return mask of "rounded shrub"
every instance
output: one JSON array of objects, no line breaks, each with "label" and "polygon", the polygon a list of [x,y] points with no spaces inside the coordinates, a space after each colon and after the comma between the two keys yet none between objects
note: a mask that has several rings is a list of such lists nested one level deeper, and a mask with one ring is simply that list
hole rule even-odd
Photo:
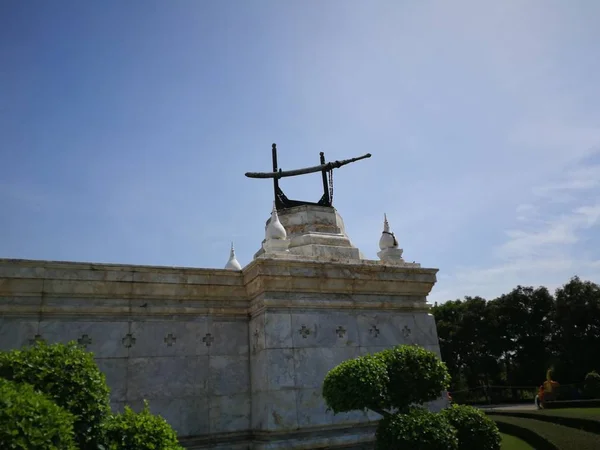
[{"label": "rounded shrub", "polygon": [[96,364],[91,353],[87,352],[75,343],[49,345],[43,342],[37,342],[34,346],[23,349],[0,353],[0,377],[17,382],[30,384],[37,390],[47,395],[54,403],[70,412],[74,417],[74,430],[76,442],[80,450],[97,449],[102,440],[102,422],[110,411],[109,400],[109,390],[106,384],[105,377]]},{"label": "rounded shrub", "polygon": [[388,407],[387,396],[387,386],[389,379],[385,362],[378,354],[364,356],[343,362],[330,371],[325,378],[323,385],[322,394],[328,407],[335,413],[344,412],[369,408],[375,410]]},{"label": "rounded shrub", "polygon": [[501,446],[501,435],[494,421],[487,416],[480,409],[465,405],[454,405],[441,411],[441,415],[445,417],[450,424],[456,429],[459,443],[460,450],[500,450]]},{"label": "rounded shrub", "polygon": [[30,385],[11,382],[0,378],[0,448],[4,449],[39,450],[75,450],[73,427],[73,416],[68,412],[54,403],[43,394],[35,391]]},{"label": "rounded shrub", "polygon": [[406,408],[410,405],[416,404],[420,405],[424,403],[439,398],[444,390],[448,388],[450,381],[450,376],[446,366],[434,353],[418,346],[401,345],[379,353],[385,362],[389,378],[389,382],[387,390],[390,404],[399,409]]},{"label": "rounded shrub", "polygon": [[420,408],[414,408],[405,413],[397,414],[386,417],[379,422],[376,434],[376,450],[393,450],[400,449],[423,450],[459,450],[457,433],[443,415]]},{"label": "rounded shrub", "polygon": [[148,404],[145,400],[143,410],[139,413],[135,413],[132,409],[127,406],[122,414],[110,415],[105,424],[106,441],[108,450],[119,450],[123,449],[132,450],[184,450],[178,442],[176,433],[168,423],[160,416],[151,414],[149,410]]}]

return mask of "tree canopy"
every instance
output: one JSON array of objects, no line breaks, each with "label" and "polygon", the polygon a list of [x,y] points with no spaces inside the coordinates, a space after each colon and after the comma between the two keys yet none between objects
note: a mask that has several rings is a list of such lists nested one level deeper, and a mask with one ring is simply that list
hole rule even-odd
[{"label": "tree canopy", "polygon": [[597,284],[574,277],[552,295],[547,288],[518,286],[508,293],[487,301],[480,297],[468,297],[435,305],[432,311],[436,319],[442,359],[447,365],[452,378],[451,391],[486,386],[536,387],[545,380],[547,371],[553,368],[553,377],[562,384],[582,383],[587,373],[600,370],[600,288]]}]

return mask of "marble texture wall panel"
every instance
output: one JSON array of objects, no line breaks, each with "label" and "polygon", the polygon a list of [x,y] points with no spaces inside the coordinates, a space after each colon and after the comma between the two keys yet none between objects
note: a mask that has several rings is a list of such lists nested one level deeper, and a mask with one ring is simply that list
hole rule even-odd
[{"label": "marble texture wall panel", "polygon": [[432,345],[439,346],[438,334],[434,316],[428,313],[414,313],[415,327],[415,334],[419,343],[423,345]]},{"label": "marble texture wall panel", "polygon": [[265,332],[265,317],[264,313],[254,317],[250,319],[248,330],[248,341],[250,345],[250,351],[253,356],[258,353],[265,348],[266,343]]},{"label": "marble texture wall panel", "polygon": [[312,347],[357,347],[359,344],[359,337],[357,325],[356,315],[352,313],[324,311],[317,313],[292,314],[293,344],[295,348]]},{"label": "marble texture wall panel", "polygon": [[[189,436],[206,434],[210,432],[209,412],[210,408],[208,398],[203,396],[199,397],[158,397],[148,400],[151,413],[161,415],[175,430],[179,436]],[[142,399],[128,402],[129,406],[135,411],[141,411],[143,407],[143,401]]]},{"label": "marble texture wall panel", "polygon": [[269,393],[262,391],[253,391],[251,397],[251,414],[250,418],[251,422],[250,424],[252,430],[265,430],[267,426],[267,408],[268,404],[265,400]]},{"label": "marble texture wall panel", "polygon": [[208,356],[197,356],[192,357],[166,357],[128,358],[128,372],[127,401],[165,397],[200,397],[207,396],[208,392],[209,369]]},{"label": "marble texture wall panel", "polygon": [[333,413],[328,411],[324,401],[321,395],[321,389],[309,388],[311,389],[301,389],[297,390],[297,398],[298,426],[303,427],[320,426],[332,424],[333,422]]},{"label": "marble texture wall panel", "polygon": [[293,346],[293,335],[294,331],[292,327],[291,314],[287,313],[265,313],[264,316],[265,344],[265,348],[289,348]]},{"label": "marble texture wall panel", "polygon": [[110,389],[110,395],[111,401],[115,402],[126,401],[127,379],[127,370],[128,362],[126,358],[98,358],[96,362],[100,370],[105,374],[107,383]]},{"label": "marble texture wall panel", "polygon": [[287,390],[282,390],[256,393],[252,399],[253,403],[252,407],[253,417],[252,416],[253,426],[258,430],[274,431],[295,430],[298,428],[297,408],[297,392],[294,388]]},{"label": "marble texture wall panel", "polygon": [[249,394],[237,394],[226,396],[214,396],[210,398],[210,409],[209,413],[210,433],[219,433],[241,431],[248,430],[250,427],[251,399]]},{"label": "marble texture wall panel", "polygon": [[210,328],[211,333],[215,338],[210,348],[210,355],[243,355],[247,356],[249,347],[248,330],[248,322],[239,320],[237,321],[213,321]]},{"label": "marble texture wall panel", "polygon": [[269,371],[266,360],[267,356],[266,352],[263,350],[253,355],[250,359],[251,391],[254,393],[268,390],[268,375]]},{"label": "marble texture wall panel", "polygon": [[360,345],[368,347],[377,346],[391,346],[403,344],[413,344],[415,339],[411,337],[415,328],[415,322],[412,314],[375,314],[361,313],[357,315],[357,321],[359,332],[359,337]]},{"label": "marble texture wall panel", "polygon": [[128,348],[123,344],[123,340],[129,332],[129,323],[125,321],[115,321],[111,322],[105,321],[82,321],[52,320],[50,321],[41,321],[39,325],[39,334],[49,343],[76,341],[84,345],[87,350],[92,352],[96,358],[111,358],[126,357],[128,354]]},{"label": "marble texture wall panel", "polygon": [[264,364],[266,364],[267,385],[265,390],[275,390],[283,388],[292,388],[296,386],[296,377],[294,351],[293,349],[267,349],[262,352],[264,356]]},{"label": "marble texture wall panel", "polygon": [[342,362],[356,357],[360,355],[358,347],[346,347],[344,348],[302,348],[294,349],[294,354],[296,378],[296,387],[301,389],[308,388],[320,388],[327,373],[333,368]]},{"label": "marble texture wall panel", "polygon": [[250,383],[249,366],[249,361],[247,356],[210,356],[208,369],[209,379],[209,390],[212,395],[222,396],[249,392]]},{"label": "marble texture wall panel", "polygon": [[18,319],[0,319],[0,350],[4,350],[19,349],[30,344],[30,340],[33,340],[38,333],[38,322]]},{"label": "marble texture wall panel", "polygon": [[131,357],[177,356],[208,355],[209,349],[202,340],[209,331],[208,318],[199,318],[198,320],[190,321],[136,321],[131,323],[131,333],[136,339],[135,345],[131,347],[129,353]]}]

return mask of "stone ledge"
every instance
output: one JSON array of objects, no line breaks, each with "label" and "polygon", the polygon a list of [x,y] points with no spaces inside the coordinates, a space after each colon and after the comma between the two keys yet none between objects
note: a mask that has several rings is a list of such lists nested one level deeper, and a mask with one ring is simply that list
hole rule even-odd
[{"label": "stone ledge", "polygon": [[339,426],[317,427],[289,432],[244,432],[213,434],[206,436],[193,436],[180,438],[180,442],[186,449],[193,450],[220,449],[243,450],[251,449],[261,450],[292,449],[296,450],[337,449],[355,450],[372,448],[376,426],[374,423],[367,423],[350,426]]},{"label": "stone ledge", "polygon": [[62,261],[7,259],[0,258],[0,278],[73,280],[84,281],[109,281],[162,283],[224,285],[232,285],[243,286],[243,278],[241,273],[224,269],[137,265],[131,265],[104,263],[93,263]]}]

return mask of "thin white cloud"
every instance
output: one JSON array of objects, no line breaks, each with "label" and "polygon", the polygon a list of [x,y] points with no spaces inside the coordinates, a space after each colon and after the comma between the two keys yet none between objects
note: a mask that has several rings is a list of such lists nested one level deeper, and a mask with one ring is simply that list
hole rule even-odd
[{"label": "thin white cloud", "polygon": [[[552,182],[533,188],[535,202],[518,204],[515,210],[517,223],[521,223],[522,227],[505,231],[506,240],[491,251],[495,262],[485,267],[458,267],[450,276],[440,280],[442,284],[441,289],[432,292],[431,301],[443,301],[470,295],[479,295],[489,298],[493,298],[519,285],[543,285],[553,290],[575,275],[594,280],[600,281],[600,259],[597,252],[580,249],[600,223],[600,204],[596,201],[586,202],[584,194],[600,195],[600,185],[594,182],[594,175],[600,171],[600,166],[585,166],[581,165],[567,172]],[[564,194],[571,191],[573,204],[566,210],[551,212],[556,197]]]}]

